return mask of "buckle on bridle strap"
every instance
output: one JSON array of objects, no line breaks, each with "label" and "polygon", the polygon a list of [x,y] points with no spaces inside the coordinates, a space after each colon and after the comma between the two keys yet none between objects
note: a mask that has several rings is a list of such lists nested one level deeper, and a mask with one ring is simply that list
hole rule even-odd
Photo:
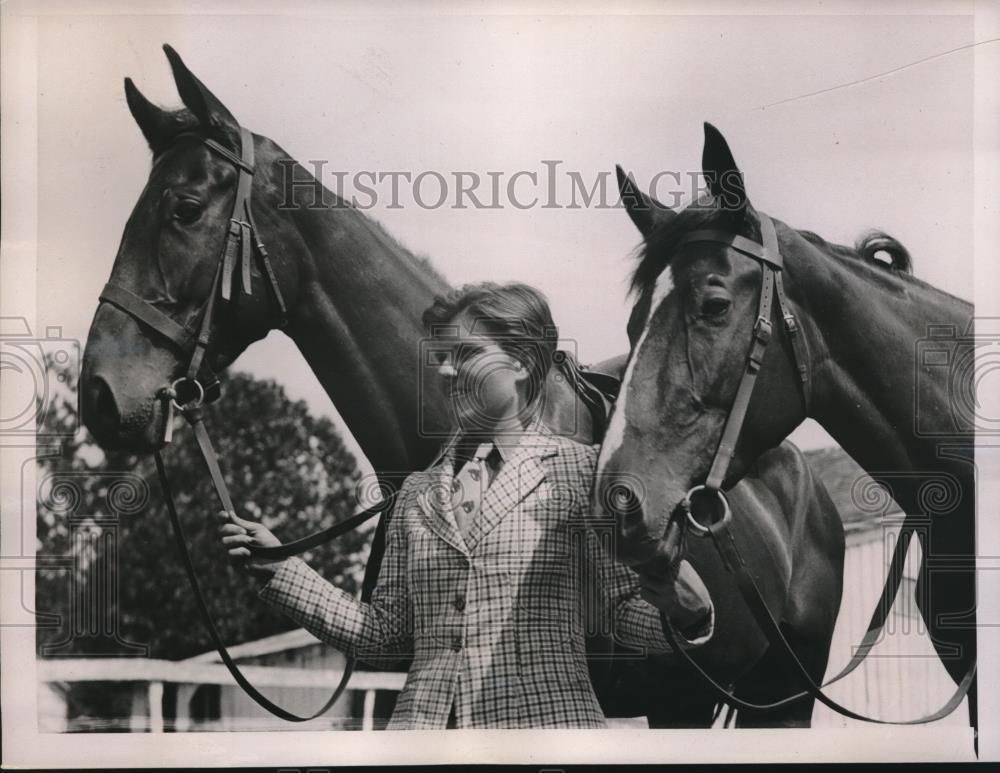
[{"label": "buckle on bridle strap", "polygon": [[754,339],[766,347],[772,337],[773,327],[772,322],[762,317],[758,317],[754,326],[753,333]]},{"label": "buckle on bridle strap", "polygon": [[751,372],[756,373],[760,369],[766,349],[772,337],[773,327],[771,322],[763,317],[758,317],[753,329],[753,338],[748,356],[748,360],[747,369]]}]

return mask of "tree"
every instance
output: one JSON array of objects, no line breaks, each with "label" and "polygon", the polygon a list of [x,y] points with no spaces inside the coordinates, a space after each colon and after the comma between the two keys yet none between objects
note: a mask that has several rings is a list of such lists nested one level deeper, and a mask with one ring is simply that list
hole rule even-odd
[{"label": "tree", "polygon": [[[72,432],[78,419],[70,392],[53,397],[61,403],[46,414],[46,431],[66,437],[59,454],[39,460],[38,527],[40,566],[36,588],[36,610],[61,614],[64,623],[57,628],[39,627],[38,644],[41,654],[145,654],[154,658],[182,659],[213,647],[201,621],[175,543],[152,459],[99,452],[84,431]],[[356,508],[359,471],[331,421],[311,415],[302,401],[290,402],[279,385],[234,372],[227,378],[224,397],[206,409],[206,420],[236,507],[246,517],[261,521],[287,542],[349,516]],[[243,642],[294,628],[294,624],[256,598],[257,583],[229,564],[216,534],[219,503],[191,432],[179,425],[164,456],[191,555],[221,635],[227,643]],[[303,554],[303,558],[326,578],[350,593],[359,588],[370,531],[354,532]],[[80,619],[103,619],[104,625],[79,625]]]}]

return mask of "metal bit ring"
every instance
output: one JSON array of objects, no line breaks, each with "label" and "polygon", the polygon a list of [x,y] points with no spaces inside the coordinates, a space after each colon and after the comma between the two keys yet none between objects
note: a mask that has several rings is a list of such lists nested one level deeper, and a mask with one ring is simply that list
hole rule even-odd
[{"label": "metal bit ring", "polygon": [[[169,389],[170,399],[172,404],[177,410],[182,411],[199,407],[204,403],[205,390],[201,383],[196,379],[192,379],[185,376],[177,379],[172,383]],[[177,403],[178,385],[185,383],[190,381],[197,389],[197,396],[191,400],[183,404]]]},{"label": "metal bit ring", "polygon": [[[690,526],[695,536],[700,537],[707,536],[711,530],[710,526],[705,526],[693,516],[691,505],[693,495],[700,491],[708,489],[704,484],[695,486],[688,491],[682,503],[682,507],[685,509],[689,526]],[[728,523],[731,518],[732,512],[726,496],[721,490],[715,488],[715,492],[722,504],[723,508],[723,513],[717,523],[724,525]]]}]

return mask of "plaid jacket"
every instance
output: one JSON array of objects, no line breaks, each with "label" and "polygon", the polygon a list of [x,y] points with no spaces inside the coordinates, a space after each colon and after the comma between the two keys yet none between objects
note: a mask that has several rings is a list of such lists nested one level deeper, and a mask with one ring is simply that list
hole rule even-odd
[{"label": "plaid jacket", "polygon": [[[335,587],[298,559],[287,559],[258,593],[324,642],[363,660],[376,661],[388,654],[414,656],[388,729],[444,729],[453,706],[458,727],[490,728],[602,727],[606,724],[589,679],[585,649],[585,626],[602,628],[624,645],[668,653],[657,610],[639,597],[635,573],[609,559],[595,530],[584,522],[598,449],[555,436],[536,422],[510,455],[485,493],[479,515],[464,540],[451,511],[450,496],[454,458],[453,442],[428,470],[410,475],[403,484],[387,528],[386,547],[376,589],[367,605]],[[710,638],[714,619],[691,643],[692,647]]]}]

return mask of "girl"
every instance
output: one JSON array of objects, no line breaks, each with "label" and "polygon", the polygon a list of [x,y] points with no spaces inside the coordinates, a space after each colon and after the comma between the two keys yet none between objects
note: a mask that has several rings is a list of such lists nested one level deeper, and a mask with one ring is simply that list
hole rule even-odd
[{"label": "girl", "polygon": [[264,526],[223,512],[220,533],[229,555],[265,581],[258,594],[320,639],[361,660],[412,655],[412,663],[388,729],[602,727],[606,724],[588,675],[584,633],[604,628],[621,644],[660,653],[670,651],[661,628],[659,610],[669,614],[693,647],[709,640],[714,622],[712,605],[704,585],[685,561],[677,576],[639,582],[634,572],[611,561],[586,519],[598,448],[557,436],[540,421],[546,375],[553,364],[557,335],[545,297],[527,285],[485,283],[462,288],[436,300],[424,316],[441,379],[453,406],[455,432],[431,467],[408,477],[400,489],[387,529],[385,554],[371,603],[364,603],[330,584],[298,558],[272,562],[250,557],[246,544],[275,545],[279,542]]}]

